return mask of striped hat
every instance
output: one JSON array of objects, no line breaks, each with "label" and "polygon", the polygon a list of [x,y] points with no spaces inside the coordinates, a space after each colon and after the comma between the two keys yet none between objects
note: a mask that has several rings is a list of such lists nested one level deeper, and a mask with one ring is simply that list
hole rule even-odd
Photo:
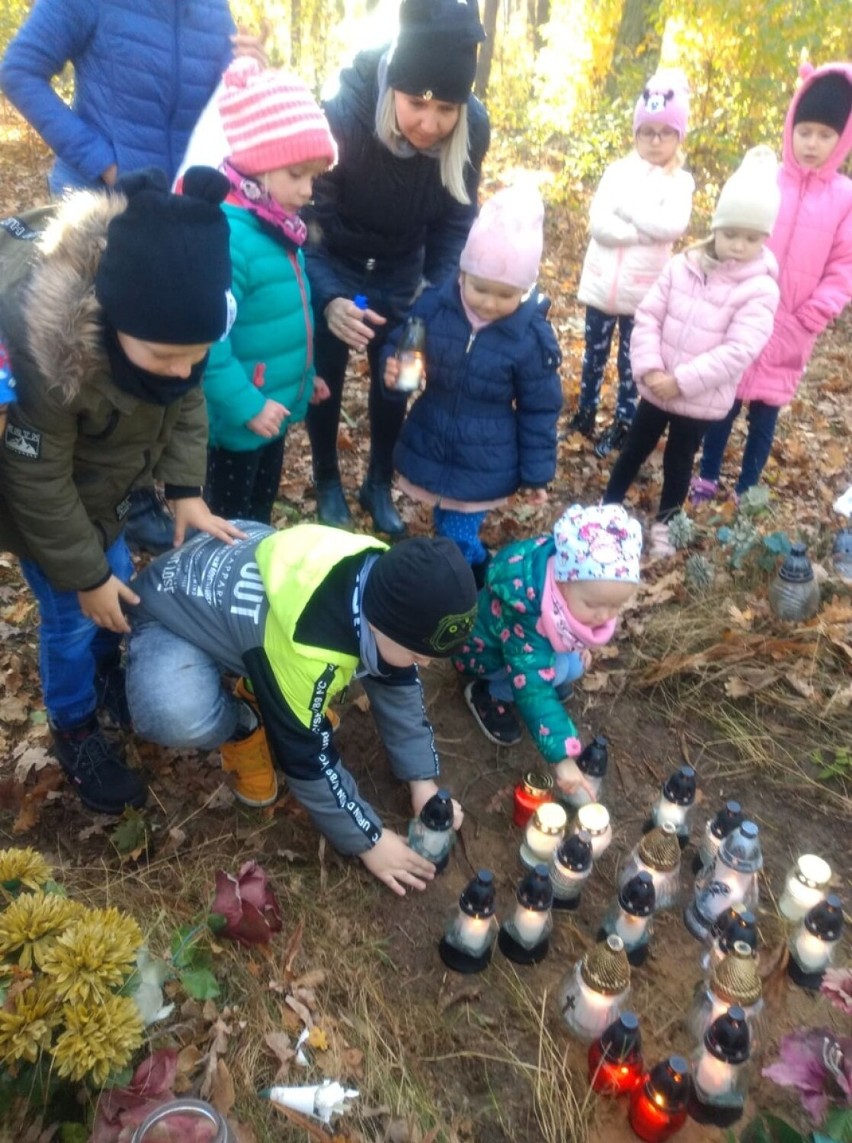
[{"label": "striped hat", "polygon": [[324,114],[306,86],[295,76],[279,70],[265,69],[252,57],[238,57],[225,72],[218,100],[222,125],[229,148],[229,160],[241,174],[252,176],[309,161],[324,159],[333,164],[337,156],[336,144]]}]

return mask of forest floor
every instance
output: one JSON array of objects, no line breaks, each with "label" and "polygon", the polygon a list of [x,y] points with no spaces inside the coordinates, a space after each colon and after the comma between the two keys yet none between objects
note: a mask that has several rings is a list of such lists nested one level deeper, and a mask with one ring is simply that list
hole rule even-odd
[{"label": "forest floor", "polygon": [[[829,548],[840,523],[830,504],[852,479],[848,446],[852,393],[849,315],[822,339],[799,398],[782,418],[766,477],[772,499],[757,521],[761,536],[777,530],[808,540],[824,596],[818,618],[791,630],[773,622],[765,598],[769,574],[751,556],[735,569],[715,532],[736,517],[730,500],[698,511],[696,546],[717,570],[713,586],[702,596],[684,581],[685,553],[650,569],[615,638],[580,684],[570,708],[584,738],[605,732],[612,760],[603,795],[614,819],[614,843],[598,864],[577,913],[556,917],[549,956],[535,968],[518,968],[498,954],[480,977],[448,973],[436,952],[445,920],[475,869],[494,870],[500,916],[507,916],[519,876],[519,831],[511,824],[512,787],[538,759],[528,738],[512,750],[493,747],[475,728],[451,668],[442,664],[424,672],[427,700],[448,784],[465,805],[466,821],[447,870],[424,893],[398,898],[325,846],[290,795],[257,815],[239,807],[222,777],[217,757],[163,750],[128,737],[128,754],[150,778],[146,852],[126,846],[111,819],[95,818],[80,806],[51,759],[37,674],[37,618],[13,559],[0,557],[0,846],[32,845],[55,865],[57,881],[88,902],[118,904],[139,919],[153,952],[167,954],[173,932],[204,917],[212,898],[214,872],[254,858],[268,871],[282,907],[284,930],[268,948],[248,951],[213,941],[220,996],[202,1003],[169,985],[179,1011],[153,1032],[152,1045],[180,1048],[179,1087],[204,1093],[230,1114],[241,1143],[331,1138],[277,1113],[255,1094],[273,1081],[304,1084],[331,1075],[361,1090],[355,1115],[337,1121],[337,1138],[370,1143],[615,1143],[632,1138],[623,1101],[605,1101],[588,1093],[585,1048],[570,1038],[557,1010],[555,993],[566,972],[593,943],[603,911],[613,896],[618,865],[636,840],[663,778],[686,761],[698,770],[701,796],[692,835],[726,798],[736,797],[760,826],[765,856],[760,909],[768,1034],[761,1064],[772,1058],[780,1036],[796,1026],[840,1026],[826,1000],[789,985],[783,969],[784,932],[774,906],[787,868],[799,852],[819,852],[834,868],[834,886],[849,902],[852,768],[849,746],[852,657],[852,591],[831,574]],[[699,976],[698,946],[683,927],[679,909],[660,916],[646,966],[633,971],[632,1005],[641,1017],[647,1059],[692,1050],[684,1020]],[[574,299],[586,221],[567,209],[552,209],[541,284],[553,300],[552,318],[563,349],[567,419],[576,400],[582,344],[582,312]],[[494,545],[548,528],[566,503],[596,501],[611,465],[594,457],[590,443],[577,436],[563,440],[550,502],[540,510],[518,503],[493,516],[487,538]],[[389,827],[406,830],[405,794],[392,779],[365,703],[351,692],[336,739],[347,764]],[[45,153],[8,119],[0,159],[0,215],[44,199]],[[340,438],[346,487],[353,493],[365,469],[367,436],[364,362],[355,361]],[[313,513],[307,438],[299,428],[288,441],[277,523],[284,526]],[[793,1098],[754,1068],[746,1116],[772,1108],[805,1127]],[[660,489],[659,452],[632,495],[633,508],[645,519]],[[321,1029],[307,1069],[293,1062],[293,1041],[308,1023]],[[421,508],[399,502],[412,532],[428,532],[429,522]],[[724,1137],[690,1121],[679,1137],[688,1143]],[[40,1107],[13,1138],[36,1140]],[[733,476],[741,426],[734,436],[725,475]],[[691,885],[691,847],[684,856],[684,900]]]}]

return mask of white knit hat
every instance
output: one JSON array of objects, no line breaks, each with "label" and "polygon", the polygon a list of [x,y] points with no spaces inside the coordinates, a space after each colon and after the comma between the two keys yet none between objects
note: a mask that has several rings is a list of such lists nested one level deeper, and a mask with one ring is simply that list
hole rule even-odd
[{"label": "white knit hat", "polygon": [[778,165],[775,153],[767,146],[761,145],[748,150],[739,167],[723,186],[711,224],[712,230],[728,227],[749,229],[771,235],[780,206],[780,191],[777,180]]}]

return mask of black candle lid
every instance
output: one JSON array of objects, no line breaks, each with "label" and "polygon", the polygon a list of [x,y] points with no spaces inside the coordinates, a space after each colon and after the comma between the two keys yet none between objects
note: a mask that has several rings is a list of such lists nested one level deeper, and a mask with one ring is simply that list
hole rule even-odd
[{"label": "black candle lid", "polygon": [[678,1111],[687,1105],[690,1092],[689,1065],[684,1057],[674,1055],[656,1064],[651,1070],[645,1085],[646,1094],[652,1099],[658,1096],[664,1111]]},{"label": "black candle lid", "polygon": [[627,1011],[605,1029],[600,1039],[600,1046],[603,1054],[607,1059],[623,1061],[629,1057],[637,1055],[641,1050],[641,1034],[637,1015],[631,1011]]},{"label": "black candle lid", "polygon": [[446,831],[452,827],[454,816],[451,795],[447,789],[441,788],[425,803],[420,812],[420,820],[425,827],[437,831]]},{"label": "black candle lid", "polygon": [[807,555],[807,546],[802,543],[793,543],[790,552],[779,569],[778,575],[781,580],[792,583],[803,583],[810,582],[814,577],[813,569]]},{"label": "black candle lid", "polygon": [[810,910],[805,917],[803,923],[806,930],[824,941],[835,941],[840,938],[843,926],[842,902],[839,896],[835,894],[830,894]]},{"label": "black candle lid", "polygon": [[539,862],[532,870],[519,884],[517,892],[517,902],[526,908],[538,911],[546,911],[552,907],[553,894],[547,865]]},{"label": "black candle lid", "polygon": [[744,820],[741,804],[734,800],[729,800],[717,813],[713,819],[710,828],[711,834],[720,839],[724,838]]},{"label": "black candle lid", "polygon": [[495,891],[493,875],[491,871],[483,869],[478,871],[476,877],[471,880],[462,892],[459,901],[460,909],[468,916],[484,918],[493,916],[495,912]]},{"label": "black candle lid", "polygon": [[757,950],[758,938],[757,925],[755,915],[750,911],[733,907],[722,914],[714,929],[720,950],[726,953],[731,951],[736,942],[741,941],[745,943],[753,950]]},{"label": "black candle lid", "polygon": [[591,777],[603,777],[606,773],[608,765],[608,740],[603,735],[598,735],[584,748],[576,760],[578,768],[584,773]]},{"label": "black candle lid", "polygon": [[559,865],[572,872],[584,872],[592,867],[592,853],[591,836],[587,830],[580,830],[576,834],[572,834],[563,839],[557,849],[556,860]]},{"label": "black candle lid", "polygon": [[727,1011],[713,1021],[705,1033],[704,1038],[705,1047],[716,1059],[731,1064],[742,1064],[749,1058],[750,1040],[749,1030],[743,1008],[739,1006],[731,1006]]},{"label": "black candle lid", "polygon": [[618,903],[624,911],[634,916],[642,917],[649,916],[653,913],[656,901],[656,892],[652,876],[646,871],[641,871],[626,881],[619,891],[618,896]]},{"label": "black candle lid", "polygon": [[681,806],[688,806],[692,804],[695,798],[697,782],[695,769],[690,766],[683,765],[668,777],[663,784],[662,789],[663,794],[668,801]]}]

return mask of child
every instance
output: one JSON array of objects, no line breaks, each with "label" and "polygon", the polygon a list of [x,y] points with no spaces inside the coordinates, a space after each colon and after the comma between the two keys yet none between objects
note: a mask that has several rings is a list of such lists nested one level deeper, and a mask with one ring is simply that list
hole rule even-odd
[{"label": "child", "polygon": [[693,482],[692,499],[698,502],[714,498],[717,491],[724,451],[733,425],[744,402],[748,402],[748,433],[735,492],[738,496],[757,483],[768,460],[780,409],[792,401],[818,336],[852,299],[852,180],[839,172],[852,146],[852,63],[833,63],[815,70],[803,68],[804,82],[792,99],[785,123],[782,164],[779,177],[781,204],[777,222],[768,244],[779,263],[780,300],[770,340],[754,364],[745,372],[728,416],[712,426],[705,436],[699,477]]},{"label": "child", "polygon": [[651,531],[650,558],[667,557],[675,552],[669,540],[668,521],[681,507],[687,495],[694,458],[709,424],[726,416],[744,370],[755,360],[770,336],[778,296],[776,262],[764,244],[772,230],[779,205],[775,156],[767,146],[749,150],[740,167],[722,188],[713,219],[711,237],[671,260],[637,311],[631,346],[631,363],[641,396],[637,412],[604,494],[605,503],[620,503],[642,465],[668,427],[663,463],[663,485],[659,507]]},{"label": "child", "polygon": [[[361,795],[338,754],[327,714],[328,703],[356,674],[364,686],[395,775],[408,782],[415,815],[437,790],[438,757],[417,670],[435,657],[447,657],[472,630],[477,596],[472,574],[455,545],[446,539],[405,539],[390,549],[379,540],[317,525],[303,525],[281,532],[250,522],[246,540],[230,547],[202,536],[148,566],[135,582],[142,602],[135,616],[128,660],[128,698],[138,734],[165,745],[211,750],[221,746],[223,759],[238,763],[236,795],[251,805],[275,800],[276,785],[269,747],[293,792],[339,852],[357,855],[377,878],[402,896],[406,885],[423,889],[435,867],[413,852],[402,837],[382,827],[381,819]],[[222,685],[222,670],[250,676],[251,688],[242,681],[236,696]],[[456,829],[462,822],[461,808],[456,806]]]},{"label": "child", "polygon": [[635,107],[633,129],[636,150],[606,168],[590,208],[591,239],[582,270],[577,299],[586,305],[585,342],[579,407],[569,428],[593,438],[602,382],[616,323],[619,329],[618,369],[619,383],[614,422],[603,432],[594,449],[600,458],[621,447],[636,410],[637,393],[630,367],[629,346],[635,311],[670,256],[673,242],[683,234],[690,220],[694,181],[684,169],[680,146],[687,131],[688,85],[680,70],[658,72],[647,84]]},{"label": "child", "polygon": [[[478,534],[489,509],[503,503],[520,488],[531,490],[535,502],[544,503],[556,466],[556,424],[563,400],[558,370],[562,356],[546,316],[550,302],[534,289],[542,251],[543,202],[536,189],[503,189],[486,202],[472,228],[460,258],[461,274],[440,288],[427,290],[411,311],[426,324],[426,388],[409,413],[393,455],[401,486],[408,495],[434,506],[434,531],[457,542],[481,586],[489,556]],[[387,355],[383,379],[393,390],[400,370],[396,358]]]},{"label": "child", "polygon": [[126,719],[122,673],[119,664],[121,634],[129,629],[122,607],[139,602],[128,584],[133,568],[122,530],[131,489],[161,479],[174,506],[176,544],[191,526],[227,541],[241,530],[212,515],[201,497],[205,465],[206,417],[200,383],[210,344],[228,331],[230,271],[227,222],[219,206],[228,186],[223,175],[197,167],[186,174],[185,198],[170,194],[161,172],[140,172],[123,180],[115,193],[80,191],[57,204],[6,221],[0,230],[0,326],[17,382],[18,403],[11,405],[0,451],[0,549],[17,553],[40,612],[39,664],[54,752],[84,804],[98,813],[118,814],[145,801],[145,785],[101,735],[96,715],[99,705]]},{"label": "child", "polygon": [[286,429],[304,418],[308,403],[328,394],[323,382],[315,377],[313,363],[313,327],[309,289],[301,249],[307,230],[297,211],[311,199],[313,179],[330,167],[337,153],[326,119],[305,86],[281,71],[263,70],[256,60],[242,56],[226,71],[217,103],[230,154],[221,167],[231,186],[224,210],[230,224],[233,287],[238,312],[228,338],[213,347],[204,379],[210,429],[205,499],[213,511],[228,518],[252,519],[269,524],[281,476]]},{"label": "child", "polygon": [[520,715],[543,757],[552,767],[557,786],[568,794],[585,783],[574,759],[582,751],[576,728],[560,702],[570,696],[571,685],[589,666],[591,650],[612,640],[618,611],[633,595],[639,582],[641,527],[619,506],[582,507],[574,504],[558,520],[551,534],[519,541],[499,551],[490,564],[474,630],[453,660],[460,673],[476,676],[465,687],[465,700],[484,735],[497,745],[512,745],[521,739]]}]

